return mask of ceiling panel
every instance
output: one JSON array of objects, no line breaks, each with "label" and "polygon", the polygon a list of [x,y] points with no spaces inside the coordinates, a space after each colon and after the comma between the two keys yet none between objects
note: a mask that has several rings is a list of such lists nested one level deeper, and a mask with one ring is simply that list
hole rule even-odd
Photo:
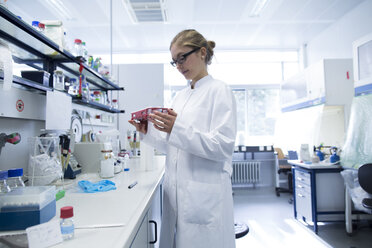
[{"label": "ceiling panel", "polygon": [[[168,51],[171,40],[179,31],[188,28],[194,28],[201,32],[206,38],[216,41],[218,49],[231,50],[264,48],[279,49],[297,49],[303,44],[309,41],[363,1],[364,0],[270,0],[268,4],[259,17],[251,18],[249,14],[256,0],[190,0],[186,1],[172,0],[165,0],[167,11],[169,18],[167,23],[155,23],[137,24],[132,21],[124,5],[124,0],[112,0],[113,6],[113,53],[160,52]],[[75,38],[80,38],[85,41],[91,54],[110,53],[110,1],[94,0],[60,0],[66,7],[73,18],[69,19],[63,18],[50,8],[46,0],[12,0],[7,2],[9,9],[29,23],[33,20],[63,20],[71,47]]]}]

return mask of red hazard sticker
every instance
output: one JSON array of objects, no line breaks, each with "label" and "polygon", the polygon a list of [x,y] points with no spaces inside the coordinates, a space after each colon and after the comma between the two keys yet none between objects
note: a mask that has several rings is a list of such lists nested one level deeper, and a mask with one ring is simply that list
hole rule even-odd
[{"label": "red hazard sticker", "polygon": [[23,101],[19,99],[18,101],[17,99],[16,106],[17,111],[22,112],[24,109],[24,102]]}]

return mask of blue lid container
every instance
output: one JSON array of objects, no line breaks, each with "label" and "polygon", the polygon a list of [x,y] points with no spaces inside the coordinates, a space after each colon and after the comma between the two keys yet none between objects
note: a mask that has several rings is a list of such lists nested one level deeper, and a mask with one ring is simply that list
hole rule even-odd
[{"label": "blue lid container", "polygon": [[0,180],[4,180],[8,178],[8,171],[0,171]]},{"label": "blue lid container", "polygon": [[37,27],[38,27],[39,23],[39,21],[32,21],[32,26]]},{"label": "blue lid container", "polygon": [[13,177],[18,177],[23,176],[23,168],[15,168],[17,169],[12,169],[8,170],[8,178]]}]

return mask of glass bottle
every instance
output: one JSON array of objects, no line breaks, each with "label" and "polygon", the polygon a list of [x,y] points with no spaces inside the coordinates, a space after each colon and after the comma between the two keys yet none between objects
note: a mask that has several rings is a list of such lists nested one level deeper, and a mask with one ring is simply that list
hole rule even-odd
[{"label": "glass bottle", "polygon": [[8,175],[8,171],[0,171],[0,194],[5,193],[7,193],[11,191],[11,190],[7,183]]},{"label": "glass bottle", "polygon": [[11,190],[12,189],[20,187],[25,187],[25,185],[22,179],[23,173],[23,168],[15,168],[17,169],[12,169],[8,170],[8,176],[7,183]]},{"label": "glass bottle", "polygon": [[113,99],[112,102],[112,108],[114,109],[118,109],[119,108],[118,105],[117,99]]},{"label": "glass bottle", "polygon": [[75,39],[74,44],[74,55],[78,57],[79,56],[83,56],[83,52],[82,41],[79,39]]},{"label": "glass bottle", "polygon": [[64,240],[72,239],[74,236],[74,222],[72,216],[73,218],[73,207],[71,206],[64,206],[66,207],[62,207],[60,211],[60,216],[61,220],[60,221],[60,225],[62,236]]}]

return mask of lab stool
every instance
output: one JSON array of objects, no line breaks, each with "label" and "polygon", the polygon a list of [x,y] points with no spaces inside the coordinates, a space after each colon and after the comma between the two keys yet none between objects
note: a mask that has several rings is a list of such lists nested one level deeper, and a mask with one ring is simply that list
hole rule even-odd
[{"label": "lab stool", "polygon": [[234,224],[235,230],[235,239],[238,239],[245,236],[249,231],[249,227],[244,223],[236,223]]}]

